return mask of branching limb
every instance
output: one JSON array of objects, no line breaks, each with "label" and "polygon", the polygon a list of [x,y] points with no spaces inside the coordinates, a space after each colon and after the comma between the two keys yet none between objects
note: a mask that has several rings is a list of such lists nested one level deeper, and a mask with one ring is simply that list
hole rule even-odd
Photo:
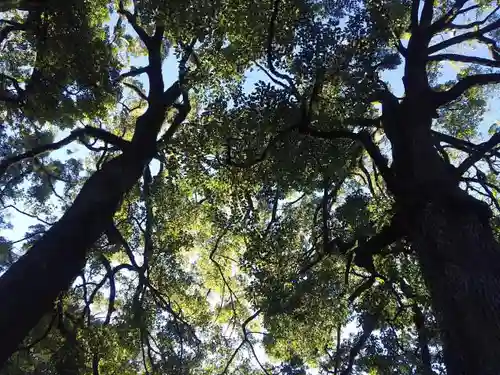
[{"label": "branching limb", "polygon": [[[166,143],[170,141],[173,136],[184,120],[185,120],[191,109],[191,106],[187,90],[186,89],[182,89],[181,93],[183,100],[181,104],[175,105],[177,112],[170,126],[161,139],[159,143]],[[166,91],[166,97],[169,97],[169,90],[173,88],[175,89],[174,85],[179,87],[182,86],[178,83],[174,83],[170,89]],[[174,105],[173,101],[171,105]]]},{"label": "branching limb", "polygon": [[249,342],[248,335],[249,334],[246,327],[252,321],[261,313],[260,309],[253,314],[244,321],[241,327],[242,327],[243,335],[243,339],[240,344],[232,354],[223,370],[219,375],[223,375],[227,373],[230,366],[237,354],[241,349],[245,343]]},{"label": "branching limb", "polygon": [[123,73],[119,76],[117,80],[119,81],[125,78],[130,77],[134,77],[143,74],[147,73],[149,67],[139,67],[141,68],[131,69],[130,71]]},{"label": "branching limb", "polygon": [[410,29],[412,34],[414,34],[417,32],[419,25],[419,19],[418,21],[419,14],[419,10],[420,0],[412,0],[411,11],[411,22]]},{"label": "branching limb", "polygon": [[49,144],[39,146],[22,154],[4,159],[0,162],[0,176],[2,176],[10,166],[29,158],[33,158],[44,153],[56,150],[67,145],[83,136],[92,136],[104,142],[113,144],[123,150],[129,146],[129,142],[102,129],[86,126],[86,127],[73,130],[70,135],[60,141]]},{"label": "branching limb", "polygon": [[481,38],[485,34],[494,31],[500,27],[500,19],[480,29],[462,34],[439,43],[429,47],[428,52],[430,54],[434,53],[449,47],[471,40]]},{"label": "branching limb", "polygon": [[500,10],[500,6],[497,6],[494,10],[489,13],[483,20],[472,22],[468,24],[459,25],[451,23],[447,26],[450,28],[455,30],[466,29],[471,29],[476,28],[483,25],[499,10]]},{"label": "branching limb", "polygon": [[489,140],[478,145],[476,151],[467,158],[458,166],[457,171],[461,176],[464,173],[477,162],[482,159],[485,155],[500,143],[500,133],[495,133]]},{"label": "branching limb", "polygon": [[479,64],[485,66],[500,68],[500,61],[480,57],[472,56],[467,56],[458,54],[454,54],[448,53],[450,54],[441,54],[430,56],[428,57],[428,61],[453,61],[467,63]]},{"label": "branching limb", "polygon": [[[420,26],[425,28],[431,25],[432,20],[434,13],[434,1],[432,0],[424,0],[424,5],[422,11],[420,22]],[[461,0],[459,1],[463,1],[465,0]]]},{"label": "branching limb", "polygon": [[480,74],[468,76],[458,81],[454,86],[447,90],[442,92],[434,92],[434,105],[438,107],[453,101],[457,99],[468,90],[474,86],[478,86],[490,84],[500,83],[500,73],[491,73],[487,74]]},{"label": "branching limb", "polygon": [[468,0],[456,0],[451,9],[442,16],[431,25],[430,28],[432,35],[434,35],[440,31],[448,27],[459,14],[467,12],[474,9],[478,8],[478,6],[471,7],[461,10],[467,1]]},{"label": "branching limb", "polygon": [[123,86],[124,85],[133,90],[141,99],[146,101],[149,102],[149,98],[147,96],[140,88],[133,84],[128,82],[123,82]]},{"label": "branching limb", "polygon": [[378,307],[374,313],[366,313],[363,320],[362,326],[363,332],[354,345],[351,349],[349,354],[348,365],[346,369],[340,373],[342,375],[351,375],[354,365],[355,360],[365,345],[368,339],[376,328],[380,315],[382,311],[382,307]]},{"label": "branching limb", "polygon": [[376,274],[376,272],[373,263],[373,256],[381,252],[382,249],[392,244],[403,236],[401,225],[398,221],[398,215],[392,218],[392,219],[390,224],[383,227],[381,231],[363,243],[359,244],[353,251],[355,255],[354,262],[358,266],[364,268],[371,274]]},{"label": "branching limb", "polygon": [[272,13],[268,31],[267,48],[267,62],[268,68],[273,75],[287,82],[289,87],[288,88],[296,97],[299,101],[300,95],[296,87],[292,77],[285,74],[279,73],[274,66],[273,61],[274,60],[273,53],[272,45],[274,39],[276,22],[279,11],[279,6],[280,0],[274,0]]},{"label": "branching limb", "polygon": [[124,8],[123,0],[119,0],[119,6],[118,13],[124,15],[129,23],[137,34],[148,50],[151,48],[151,38],[141,26],[137,22],[137,15],[130,12]]}]

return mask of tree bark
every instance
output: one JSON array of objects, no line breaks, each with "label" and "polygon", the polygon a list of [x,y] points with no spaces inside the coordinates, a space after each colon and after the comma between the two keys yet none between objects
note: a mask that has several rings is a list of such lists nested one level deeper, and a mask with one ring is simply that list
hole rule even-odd
[{"label": "tree bark", "polygon": [[396,177],[398,190],[392,192],[396,200],[396,206],[404,215],[403,229],[418,256],[424,278],[431,296],[433,309],[439,324],[448,375],[499,375],[500,369],[500,246],[494,237],[489,218],[491,211],[483,204],[459,188],[459,177],[456,169],[441,158],[434,146],[431,131],[432,118],[429,112],[419,106],[421,100],[411,101],[405,100],[385,115],[384,127],[392,145],[393,163],[391,167]]},{"label": "tree bark", "polygon": [[[151,106],[137,121],[135,134],[130,147],[119,156],[104,164],[101,170],[94,173],[86,182],[72,205],[57,223],[18,260],[0,279],[0,368],[15,351],[22,341],[43,316],[52,309],[55,301],[60,293],[66,290],[85,265],[88,250],[112,222],[113,216],[124,196],[134,185],[142,174],[144,167],[149,164],[156,150],[156,138],[164,120],[166,103],[159,103],[155,106]],[[180,93],[180,85],[174,84],[166,93],[170,104]]]},{"label": "tree bark", "polygon": [[433,201],[427,205],[415,219],[410,238],[419,257],[423,274],[432,298],[434,311],[438,320],[444,345],[444,352],[448,375],[500,375],[500,247],[493,235],[492,230],[488,223],[470,207],[458,206],[452,209]]}]

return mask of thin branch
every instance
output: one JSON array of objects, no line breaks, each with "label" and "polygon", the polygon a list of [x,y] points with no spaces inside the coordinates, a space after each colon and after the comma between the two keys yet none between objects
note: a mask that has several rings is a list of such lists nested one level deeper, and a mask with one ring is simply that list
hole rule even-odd
[{"label": "thin branch", "polygon": [[[248,324],[258,316],[261,312],[260,308],[253,314],[244,321],[241,327],[242,327],[243,335],[243,339],[240,344],[232,354],[223,370],[220,374],[221,375],[222,375],[226,374],[232,362],[239,351],[246,342],[250,343],[248,339],[248,335],[249,333],[246,328]],[[267,372],[264,368],[264,370],[267,375]]]},{"label": "thin branch", "polygon": [[500,143],[500,133],[495,133],[488,141],[484,142],[477,146],[477,151],[472,154],[467,158],[458,166],[457,171],[461,176],[464,173],[472,166],[477,162],[482,159],[485,155],[487,153]]},{"label": "thin branch", "polygon": [[148,72],[149,67],[141,67],[139,68],[131,69],[131,70],[120,75],[117,80],[119,81],[125,78],[130,77],[134,77]]},{"label": "thin branch", "polygon": [[364,317],[362,327],[363,331],[361,335],[355,344],[351,349],[349,354],[348,365],[346,369],[340,373],[343,375],[350,375],[353,369],[355,360],[366,343],[366,342],[376,328],[379,317],[382,310],[382,306],[378,307],[376,312],[372,313],[367,313]]},{"label": "thin branch", "polygon": [[112,144],[122,149],[128,148],[129,142],[102,129],[95,128],[87,125],[86,127],[77,129],[71,132],[71,134],[65,138],[57,142],[52,143],[39,146],[28,151],[22,154],[4,159],[0,162],[0,177],[4,174],[9,167],[28,158],[33,158],[47,152],[56,150],[67,145],[85,135],[94,137],[104,142]]},{"label": "thin branch", "polygon": [[356,299],[360,297],[361,295],[372,287],[375,282],[376,278],[374,276],[370,276],[369,278],[359,284],[359,285],[351,295],[349,296],[348,300],[349,304],[350,304],[354,303]]},{"label": "thin branch", "polygon": [[149,51],[151,44],[151,38],[142,27],[138,25],[137,21],[137,17],[135,13],[134,15],[124,8],[124,5],[122,0],[119,1],[119,6],[118,13],[122,14],[123,15],[127,18],[127,20],[134,30],[138,35],[142,42],[143,42]]},{"label": "thin branch", "polygon": [[467,63],[472,63],[487,66],[493,67],[500,68],[500,61],[490,59],[486,58],[456,54],[448,53],[450,54],[443,54],[433,55],[428,57],[428,61],[453,61]]},{"label": "thin branch", "polygon": [[24,211],[19,209],[14,205],[7,205],[3,207],[2,206],[2,210],[11,208],[21,214],[37,220],[49,226],[53,225],[54,223],[46,221],[42,219],[37,216]]},{"label": "thin branch", "polygon": [[116,272],[114,272],[112,268],[109,260],[101,252],[100,257],[101,261],[106,271],[108,277],[109,283],[109,287],[108,310],[103,324],[107,326],[110,322],[112,313],[114,312],[114,305],[116,296],[116,292],[115,279],[114,279]]},{"label": "thin branch", "polygon": [[123,84],[131,89],[135,92],[136,92],[138,96],[142,99],[146,101],[150,101],[149,100],[147,96],[140,88],[133,84],[128,82],[123,82]]},{"label": "thin branch", "polygon": [[259,63],[255,62],[255,65],[265,73],[267,77],[273,81],[273,83],[274,83],[280,86],[286,90],[290,90],[290,87],[288,86],[283,82],[277,79],[266,69],[261,65]]},{"label": "thin branch", "polygon": [[478,5],[461,10],[467,1],[468,0],[457,0],[453,5],[451,9],[432,24],[430,27],[431,34],[434,35],[438,32],[448,27],[451,23],[458,15],[469,11],[478,8]]},{"label": "thin branch", "polygon": [[274,59],[273,54],[272,44],[274,39],[276,22],[279,11],[279,6],[280,0],[274,0],[272,13],[269,25],[268,33],[267,46],[267,61],[268,67],[271,73],[277,77],[286,81],[289,85],[288,89],[299,99],[299,95],[300,96],[292,78],[285,74],[279,73],[276,69],[273,64]]},{"label": "thin branch", "polygon": [[449,39],[429,47],[428,53],[431,54],[460,43],[479,38],[485,34],[494,30],[500,27],[500,19],[483,28],[478,30],[465,33]]},{"label": "thin branch", "polygon": [[500,6],[497,6],[494,10],[487,15],[483,20],[472,22],[468,24],[460,25],[455,24],[451,23],[448,26],[449,28],[454,29],[460,30],[461,29],[470,29],[478,27],[484,25],[490,17],[491,18],[499,9],[500,11]]}]

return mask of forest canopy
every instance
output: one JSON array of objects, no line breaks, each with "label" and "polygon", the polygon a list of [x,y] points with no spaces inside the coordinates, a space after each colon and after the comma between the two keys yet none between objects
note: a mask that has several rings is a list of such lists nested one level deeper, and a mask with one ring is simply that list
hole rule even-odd
[{"label": "forest canopy", "polygon": [[65,0],[2,0],[0,12],[0,374],[64,375],[155,374],[327,375],[437,374],[500,375],[500,201],[500,128],[493,109],[498,106],[496,84],[500,82],[500,5],[493,1],[439,0],[212,0]]}]

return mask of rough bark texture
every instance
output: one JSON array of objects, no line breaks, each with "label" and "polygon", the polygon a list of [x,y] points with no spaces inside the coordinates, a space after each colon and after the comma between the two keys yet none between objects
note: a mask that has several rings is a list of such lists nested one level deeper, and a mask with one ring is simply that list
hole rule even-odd
[{"label": "rough bark texture", "polygon": [[457,207],[451,210],[436,203],[430,203],[416,219],[411,236],[412,242],[418,254],[424,276],[432,297],[433,306],[438,319],[444,343],[445,360],[449,375],[496,375],[500,373],[500,247],[496,241],[488,224],[469,207]]},{"label": "rough bark texture", "polygon": [[22,341],[45,314],[52,309],[55,301],[60,293],[66,290],[85,265],[88,250],[111,223],[113,216],[125,194],[131,189],[141,176],[144,168],[150,162],[156,150],[156,138],[164,120],[166,107],[180,95],[180,86],[175,84],[165,92],[165,101],[154,104],[137,120],[135,133],[130,146],[123,154],[108,162],[88,179],[72,205],[59,221],[16,262],[9,269],[0,279],[0,368],[15,351]]},{"label": "rough bark texture", "polygon": [[440,158],[434,146],[430,131],[432,118],[425,110],[420,111],[424,115],[408,117],[407,113],[419,113],[418,100],[412,104],[404,101],[386,116],[385,126],[392,145],[393,163],[392,167],[398,182],[398,191],[393,192],[399,209],[406,213],[405,231],[419,258],[424,278],[431,294],[434,312],[438,320],[443,341],[446,367],[449,375],[500,375],[500,275],[500,247],[493,235],[489,220],[489,209],[459,188],[459,178],[454,168]]}]

